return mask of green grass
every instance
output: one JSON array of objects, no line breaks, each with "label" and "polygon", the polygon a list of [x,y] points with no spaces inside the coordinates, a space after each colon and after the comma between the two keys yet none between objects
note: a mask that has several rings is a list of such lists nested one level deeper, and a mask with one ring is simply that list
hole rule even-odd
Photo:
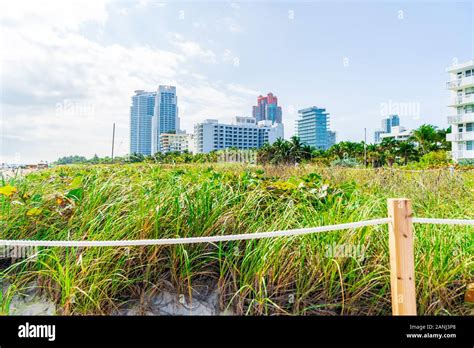
[{"label": "green grass", "polygon": [[[0,186],[11,185],[18,190],[10,196],[0,195],[1,239],[40,239],[109,240],[203,236],[258,232],[343,223],[387,216],[386,198],[405,197],[412,199],[415,216],[445,218],[474,218],[474,172],[457,173],[452,178],[447,171],[413,172],[319,168],[311,166],[291,167],[249,167],[238,165],[179,165],[133,164],[128,165],[76,166],[59,167],[5,180]],[[15,264],[0,272],[0,277],[16,285],[0,297],[0,309],[7,314],[10,296],[33,280],[38,280],[45,295],[55,301],[63,314],[108,314],[127,299],[140,297],[171,285],[187,297],[196,285],[212,282],[220,287],[222,308],[230,307],[239,314],[260,315],[281,314],[304,315],[386,315],[391,313],[387,225],[293,237],[194,245],[104,248],[41,248],[38,256]],[[428,315],[463,315],[471,313],[472,307],[463,301],[464,291],[473,278],[473,227],[466,226],[415,225],[416,280],[418,313]],[[332,245],[343,245],[364,250],[363,257],[332,257],[326,253]]]}]

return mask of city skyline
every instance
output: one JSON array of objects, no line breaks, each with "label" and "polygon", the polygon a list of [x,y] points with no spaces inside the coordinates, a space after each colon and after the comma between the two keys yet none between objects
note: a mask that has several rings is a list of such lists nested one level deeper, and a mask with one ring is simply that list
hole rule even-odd
[{"label": "city skyline", "polygon": [[[14,3],[2,2],[0,16],[2,57],[1,82],[1,162],[27,162],[51,161],[65,155],[105,156],[110,153],[112,123],[116,123],[116,155],[123,155],[129,151],[129,100],[135,89],[154,91],[158,84],[177,86],[181,97],[180,112],[182,129],[191,132],[194,124],[210,117],[228,122],[236,115],[251,116],[249,108],[257,96],[271,91],[280,98],[286,139],[295,134],[294,124],[299,109],[312,105],[321,105],[331,111],[332,129],[338,131],[338,140],[362,141],[365,126],[369,135],[374,133],[385,113],[398,113],[407,128],[414,128],[424,123],[430,123],[444,128],[448,127],[445,83],[448,77],[445,68],[456,61],[462,62],[472,59],[472,2],[409,3],[401,2],[379,3],[372,2],[236,3],[159,3],[151,1],[129,1],[125,2],[91,1],[87,6],[73,1],[67,4],[52,1],[26,6],[20,1]],[[262,27],[259,15],[263,11],[268,19]]]}]

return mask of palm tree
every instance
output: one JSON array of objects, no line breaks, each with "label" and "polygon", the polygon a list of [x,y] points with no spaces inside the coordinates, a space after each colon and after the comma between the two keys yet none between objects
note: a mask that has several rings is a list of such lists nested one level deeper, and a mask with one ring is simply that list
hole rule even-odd
[{"label": "palm tree", "polygon": [[410,139],[414,141],[418,144],[421,154],[424,155],[430,151],[439,149],[438,140],[439,140],[439,136],[436,129],[438,127],[428,124],[424,124],[414,131]]},{"label": "palm tree", "polygon": [[380,159],[380,154],[378,151],[374,150],[373,149],[369,150],[369,146],[373,146],[375,149],[375,145],[369,145],[367,151],[368,149],[367,158],[368,156],[368,161],[372,163],[372,167],[375,168],[377,165],[377,163]]},{"label": "palm tree", "polygon": [[448,142],[446,139],[446,135],[449,133],[451,133],[451,126],[450,126],[446,129],[438,129],[437,132],[437,140],[439,144],[439,149],[447,151],[450,151],[451,149],[451,142]]},{"label": "palm tree", "polygon": [[397,155],[403,158],[405,166],[407,163],[408,165],[408,162],[409,158],[416,154],[416,150],[415,146],[412,142],[408,141],[401,141],[397,143],[396,153]]},{"label": "palm tree", "polygon": [[257,161],[260,163],[283,164],[295,164],[304,160],[308,160],[312,158],[314,149],[310,146],[302,143],[297,136],[293,136],[290,141],[279,138],[271,145],[267,143],[259,149],[257,151]]},{"label": "palm tree", "polygon": [[292,136],[290,142],[289,156],[288,160],[295,163],[300,162],[303,156],[302,155],[302,145],[300,139],[296,136]]},{"label": "palm tree", "polygon": [[341,142],[331,146],[328,150],[328,154],[332,156],[334,156],[340,159],[342,159],[344,155],[344,150],[341,145],[343,143]]},{"label": "palm tree", "polygon": [[[313,147],[307,144],[303,144],[302,148],[303,158],[305,160],[309,160],[313,157],[313,153],[314,149]],[[324,151],[323,152],[324,154]]]},{"label": "palm tree", "polygon": [[387,151],[391,153],[394,153],[396,148],[398,144],[398,141],[391,137],[392,138],[383,138],[380,144],[379,145],[380,147],[384,152]]},{"label": "palm tree", "polygon": [[384,153],[385,160],[387,164],[391,167],[392,167],[394,162],[395,162],[395,155],[392,151],[388,150],[387,149]]}]

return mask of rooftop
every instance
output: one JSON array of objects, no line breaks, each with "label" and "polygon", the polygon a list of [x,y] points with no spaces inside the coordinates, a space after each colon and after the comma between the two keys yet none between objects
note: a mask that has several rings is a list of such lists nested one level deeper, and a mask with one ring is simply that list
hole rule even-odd
[{"label": "rooftop", "polygon": [[455,64],[452,65],[446,69],[446,72],[453,73],[465,70],[466,69],[471,67],[474,68],[474,60],[470,60],[468,61],[463,63]]}]

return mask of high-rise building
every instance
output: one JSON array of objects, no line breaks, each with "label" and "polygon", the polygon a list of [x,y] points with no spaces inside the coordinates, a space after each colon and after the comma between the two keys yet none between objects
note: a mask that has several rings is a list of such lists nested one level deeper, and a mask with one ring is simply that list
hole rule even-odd
[{"label": "high-rise building", "polygon": [[249,149],[254,149],[262,147],[266,143],[272,144],[279,138],[283,138],[283,123],[274,124],[270,121],[261,121],[257,122],[255,118],[251,117],[236,116],[234,124],[222,124],[214,119],[209,119],[195,125],[194,131],[195,147],[196,153],[208,153],[214,150],[221,150],[233,147],[244,150]]},{"label": "high-rise building", "polygon": [[390,115],[386,118],[382,119],[382,128],[381,128],[384,133],[389,133],[391,132],[391,128],[395,126],[399,126],[400,124],[400,120],[398,115]]},{"label": "high-rise building", "polygon": [[381,124],[381,129],[375,131],[374,134],[374,143],[379,143],[383,137],[381,136],[384,134],[393,132],[392,131],[392,127],[396,127],[400,126],[400,119],[398,115],[394,114],[395,115],[389,115],[389,116],[382,119]]},{"label": "high-rise building", "polygon": [[160,151],[160,134],[164,133],[177,132],[180,126],[179,122],[177,102],[176,87],[160,85],[157,92],[154,115],[152,122],[152,151],[155,153]]},{"label": "high-rise building", "polygon": [[331,132],[329,128],[329,115],[324,108],[319,108],[315,106],[307,108],[298,111],[300,118],[297,120],[296,125],[297,135],[302,143],[312,146],[318,149],[326,150],[335,143],[335,132]]},{"label": "high-rise building", "polygon": [[449,106],[453,111],[448,118],[448,122],[451,126],[451,133],[447,134],[447,141],[452,142],[452,158],[456,161],[467,159],[474,159],[474,60],[448,67],[447,71],[450,75],[450,80],[447,84],[447,88],[451,93],[451,98]]},{"label": "high-rise building", "polygon": [[182,152],[186,151],[190,152],[194,152],[194,140],[192,134],[188,134],[183,132],[184,133],[164,133],[160,134],[160,144],[161,152],[165,153],[172,152]]},{"label": "high-rise building", "polygon": [[260,95],[257,100],[257,105],[252,107],[252,114],[254,118],[255,118],[257,122],[262,121],[271,121],[273,124],[278,123],[282,123],[282,110],[280,106],[278,106],[278,98],[271,93],[268,93],[266,97]]},{"label": "high-rise building", "polygon": [[130,154],[136,153],[139,154],[148,155],[152,154],[152,118],[154,113],[155,105],[156,92],[147,92],[143,90],[136,90],[134,96],[132,96],[132,104],[130,108]]}]

